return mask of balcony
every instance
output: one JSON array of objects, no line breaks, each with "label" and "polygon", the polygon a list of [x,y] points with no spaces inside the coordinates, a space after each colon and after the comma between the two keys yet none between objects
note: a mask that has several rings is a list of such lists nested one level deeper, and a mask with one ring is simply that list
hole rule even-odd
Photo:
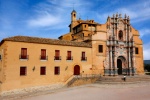
[{"label": "balcony", "polygon": [[71,57],[66,57],[66,60],[73,60],[73,59],[72,55]]},{"label": "balcony", "polygon": [[54,60],[61,60],[61,56],[54,56]]},{"label": "balcony", "polygon": [[29,55],[19,55],[19,59],[28,60],[29,59]]},{"label": "balcony", "polygon": [[48,56],[40,56],[40,60],[48,60]]},{"label": "balcony", "polygon": [[81,57],[81,61],[87,61],[87,57]]}]

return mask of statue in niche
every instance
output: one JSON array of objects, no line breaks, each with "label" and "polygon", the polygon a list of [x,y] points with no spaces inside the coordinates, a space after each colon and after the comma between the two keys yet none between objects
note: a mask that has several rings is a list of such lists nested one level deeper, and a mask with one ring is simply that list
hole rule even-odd
[{"label": "statue in niche", "polygon": [[121,31],[119,31],[119,35],[117,36],[119,36],[119,40],[123,40],[123,32]]}]

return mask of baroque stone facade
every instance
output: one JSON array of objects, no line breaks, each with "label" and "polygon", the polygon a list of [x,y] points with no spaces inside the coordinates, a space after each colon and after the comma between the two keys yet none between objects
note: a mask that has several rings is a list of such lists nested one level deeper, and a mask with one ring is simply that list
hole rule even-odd
[{"label": "baroque stone facade", "polygon": [[131,28],[129,16],[127,18],[126,14],[124,18],[122,18],[121,14],[116,14],[115,16],[114,14],[112,18],[108,17],[108,22],[110,23],[106,26],[108,27],[107,34],[107,53],[104,67],[105,69],[105,74],[114,75],[121,74],[125,74],[130,75],[130,74],[134,75],[136,71],[135,66],[135,49],[134,42],[133,38],[134,36],[132,32],[132,28]]}]

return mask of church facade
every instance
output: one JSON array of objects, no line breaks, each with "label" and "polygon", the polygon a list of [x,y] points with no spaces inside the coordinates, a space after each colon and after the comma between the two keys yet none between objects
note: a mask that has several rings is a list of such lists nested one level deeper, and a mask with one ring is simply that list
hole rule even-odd
[{"label": "church facade", "polygon": [[111,17],[108,17],[106,23],[102,24],[98,23],[93,20],[84,20],[76,18],[77,14],[74,9],[71,14],[71,23],[69,26],[70,32],[61,36],[57,39],[41,38],[37,37],[19,36],[9,37],[2,40],[0,44],[0,92],[2,92],[16,89],[20,89],[38,86],[55,85],[63,86],[71,79],[76,75],[93,74],[100,74],[105,76],[108,75],[108,76],[127,75],[144,74],[143,63],[143,45],[142,41],[139,37],[139,32],[132,27],[130,23],[130,17],[125,15],[123,19],[121,15],[115,14]]},{"label": "church facade", "polygon": [[107,21],[105,24],[100,24],[96,22],[93,21],[95,20],[81,20],[80,17],[77,21],[76,16],[76,11],[72,11],[71,16],[72,21],[69,27],[70,27],[70,33],[61,36],[60,39],[65,40],[79,41],[88,43],[92,44],[92,55],[93,63],[92,67],[101,70],[103,70],[104,75],[120,75],[124,74],[129,75],[133,75],[139,73],[143,73],[143,45],[142,41],[139,37],[140,35],[138,31],[131,26],[130,20],[129,16],[125,15],[124,14],[124,19],[121,14],[115,14],[111,17],[108,16]]}]

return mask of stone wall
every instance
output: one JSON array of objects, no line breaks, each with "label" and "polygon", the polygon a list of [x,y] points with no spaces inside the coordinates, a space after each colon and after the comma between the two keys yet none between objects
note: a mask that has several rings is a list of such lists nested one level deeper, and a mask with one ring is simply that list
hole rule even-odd
[{"label": "stone wall", "polygon": [[80,78],[76,78],[73,83],[69,85],[69,87],[78,86],[88,84],[94,83],[99,77],[91,77],[85,78],[87,77],[84,77]]}]

